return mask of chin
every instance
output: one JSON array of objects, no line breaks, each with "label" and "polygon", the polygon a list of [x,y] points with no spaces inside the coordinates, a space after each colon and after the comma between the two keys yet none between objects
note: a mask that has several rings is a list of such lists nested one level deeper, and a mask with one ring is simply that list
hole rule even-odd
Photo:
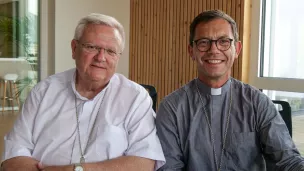
[{"label": "chin", "polygon": [[89,79],[95,82],[106,80],[106,77],[104,76],[93,76]]},{"label": "chin", "polygon": [[226,73],[225,75],[225,72],[204,72],[203,75],[205,75],[205,76],[210,78],[213,79],[219,79],[225,77]]},{"label": "chin", "polygon": [[217,74],[213,74],[209,75],[209,77],[214,79],[219,80],[227,77],[228,79],[228,75],[227,75],[223,73],[219,73]]}]

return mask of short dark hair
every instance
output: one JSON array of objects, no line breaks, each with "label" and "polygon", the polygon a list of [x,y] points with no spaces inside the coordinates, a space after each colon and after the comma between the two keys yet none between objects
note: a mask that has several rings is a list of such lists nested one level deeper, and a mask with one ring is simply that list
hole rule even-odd
[{"label": "short dark hair", "polygon": [[239,36],[238,34],[237,25],[235,21],[228,15],[222,11],[218,10],[209,10],[201,13],[195,17],[190,26],[190,30],[189,43],[192,47],[195,34],[195,30],[197,25],[203,22],[206,22],[204,23],[217,19],[223,19],[227,21],[231,26],[235,42],[236,41],[238,41]]}]

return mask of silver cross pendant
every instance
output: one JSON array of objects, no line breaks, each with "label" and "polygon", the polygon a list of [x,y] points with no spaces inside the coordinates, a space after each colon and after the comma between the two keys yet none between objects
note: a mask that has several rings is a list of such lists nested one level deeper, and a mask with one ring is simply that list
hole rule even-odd
[{"label": "silver cross pendant", "polygon": [[83,155],[80,159],[80,163],[85,163],[85,159]]}]

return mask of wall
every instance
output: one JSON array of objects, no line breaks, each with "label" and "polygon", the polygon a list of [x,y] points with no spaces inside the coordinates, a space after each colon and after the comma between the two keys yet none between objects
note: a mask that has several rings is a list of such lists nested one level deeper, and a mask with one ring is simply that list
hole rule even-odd
[{"label": "wall", "polygon": [[[237,22],[239,34],[239,39],[243,42],[244,16],[244,10],[245,4],[243,0],[165,0],[154,0],[152,3],[151,0],[131,0],[130,55],[130,79],[142,84],[148,84],[156,87],[158,94],[158,103],[165,96],[177,89],[191,80],[197,77],[196,63],[192,61],[188,54],[187,49],[189,33],[189,26],[195,16],[205,10],[215,9],[219,9],[230,15]],[[243,76],[242,66],[244,58],[241,53],[238,59],[234,61],[232,72],[232,76],[237,79],[241,80]]]},{"label": "wall", "polygon": [[119,62],[117,72],[123,74],[128,77],[129,71],[129,42],[130,8],[130,0],[67,0],[55,0],[55,72],[57,73],[73,67],[75,66],[74,61],[72,58],[70,44],[74,34],[74,30],[80,18],[87,15],[91,13],[101,13],[115,17],[124,26],[126,34],[126,44],[125,49],[121,58]]}]

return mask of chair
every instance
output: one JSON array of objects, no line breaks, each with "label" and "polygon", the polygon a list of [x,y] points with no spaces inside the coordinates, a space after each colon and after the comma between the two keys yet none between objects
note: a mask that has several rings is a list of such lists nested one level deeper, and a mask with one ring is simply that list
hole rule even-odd
[{"label": "chair", "polygon": [[[11,103],[12,111],[14,111],[14,100],[16,100],[18,108],[20,107],[19,97],[15,95],[18,91],[18,89],[16,85],[16,83],[18,76],[17,74],[6,74],[1,78],[3,82],[3,95],[1,99],[2,99],[2,112],[4,112],[5,104],[6,100],[10,101]],[[6,89],[7,87],[9,91],[7,93],[7,89]],[[1,82],[0,85],[2,84]],[[0,87],[1,89],[1,85]]]},{"label": "chair", "polygon": [[152,107],[155,112],[156,112],[157,95],[157,92],[155,87],[150,85],[143,84],[139,84],[142,86],[147,90],[149,94],[152,99],[153,103],[153,106]]},{"label": "chair", "polygon": [[1,93],[0,102],[2,99],[2,103],[0,105],[2,108],[2,113],[4,113],[4,111],[7,106],[6,107],[6,103],[7,99],[9,101],[11,105],[12,111],[14,111],[14,106],[15,108],[14,101],[18,102],[17,103],[18,109],[20,104],[19,100],[19,96],[17,94],[18,91],[16,83],[17,79],[21,79],[26,77],[28,75],[28,71],[31,71],[31,68],[26,59],[22,58],[0,58],[0,87]]},{"label": "chair", "polygon": [[284,101],[276,100],[272,100],[274,104],[278,104],[282,106],[282,110],[279,111],[279,112],[281,115],[288,129],[290,135],[292,138],[292,121],[291,112],[291,108],[288,102]]}]

